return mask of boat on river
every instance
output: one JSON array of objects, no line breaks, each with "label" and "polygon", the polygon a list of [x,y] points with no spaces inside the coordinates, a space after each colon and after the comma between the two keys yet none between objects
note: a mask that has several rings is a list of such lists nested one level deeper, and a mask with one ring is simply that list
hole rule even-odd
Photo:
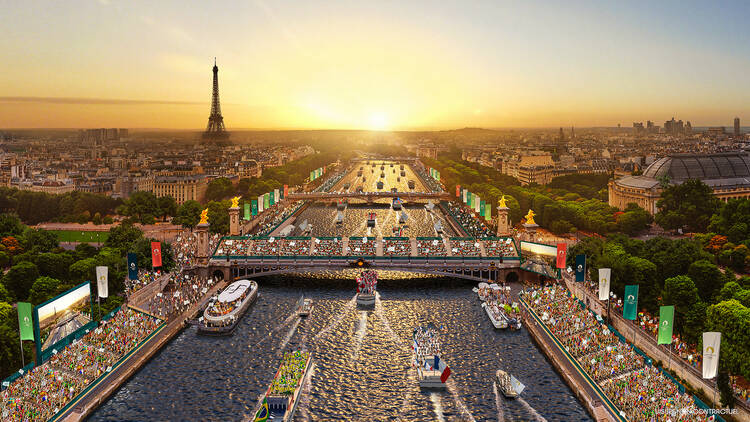
[{"label": "boat on river", "polygon": [[371,306],[375,305],[376,300],[377,276],[377,272],[370,270],[365,270],[356,278],[357,286],[357,291],[356,304],[362,306]]},{"label": "boat on river", "polygon": [[281,364],[265,394],[260,398],[260,406],[253,421],[258,422],[272,420],[291,421],[294,416],[305,380],[306,375],[310,368],[312,360],[311,352],[299,350],[285,353],[282,359]]},{"label": "boat on river", "polygon": [[303,317],[307,317],[310,313],[313,307],[313,300],[308,298],[307,299],[301,296],[297,304],[297,308],[296,308],[298,316]]},{"label": "boat on river", "polygon": [[525,387],[523,384],[512,375],[502,370],[498,370],[496,373],[496,378],[497,384],[500,388],[502,392],[505,397],[510,399],[518,397],[521,393]]},{"label": "boat on river", "polygon": [[243,279],[234,282],[228,286],[217,296],[210,300],[197,324],[199,334],[212,335],[226,335],[231,334],[238,324],[240,319],[246,312],[250,305],[257,299],[258,293],[258,286],[255,281]]},{"label": "boat on river", "polygon": [[437,329],[431,324],[424,327],[419,327],[414,330],[412,347],[413,351],[413,364],[417,370],[418,383],[421,388],[445,388],[447,380],[451,374],[451,370],[446,363],[441,352]]},{"label": "boat on river", "polygon": [[485,302],[480,305],[484,308],[491,322],[496,329],[505,329],[509,327],[509,321],[508,317],[504,314],[503,310],[496,304],[491,302]]}]

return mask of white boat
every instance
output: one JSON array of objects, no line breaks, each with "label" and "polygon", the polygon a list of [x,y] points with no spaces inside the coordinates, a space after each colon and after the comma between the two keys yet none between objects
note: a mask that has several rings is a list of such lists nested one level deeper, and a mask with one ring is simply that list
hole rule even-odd
[{"label": "white boat", "polygon": [[344,219],[344,214],[340,211],[339,210],[335,219],[335,223],[338,224],[342,224]]},{"label": "white boat", "polygon": [[503,394],[506,398],[516,398],[523,390],[525,386],[513,376],[502,370],[498,370],[496,373],[496,379],[497,383],[501,390]]},{"label": "white boat", "polygon": [[297,312],[299,317],[305,317],[309,315],[312,309],[313,305],[313,300],[308,298],[309,299],[305,299],[303,295],[297,303]]},{"label": "white boat", "polygon": [[371,228],[376,226],[376,214],[374,213],[370,213],[367,220],[367,227],[371,227]]},{"label": "white boat", "polygon": [[402,210],[400,215],[399,218],[399,223],[402,224],[406,223],[408,219],[408,215],[406,214],[404,210]]},{"label": "white boat", "polygon": [[485,302],[481,305],[485,310],[494,327],[498,329],[504,329],[508,328],[509,324],[508,319],[500,308],[495,305]]},{"label": "white boat", "polygon": [[198,332],[202,334],[224,335],[231,333],[236,326],[239,320],[251,304],[256,300],[258,293],[258,286],[255,281],[243,279],[234,282],[227,287],[219,294],[217,298],[211,301],[204,311],[203,315],[198,326]]},{"label": "white boat", "polygon": [[432,202],[431,199],[425,206],[426,211],[428,212],[432,212],[435,206]]},{"label": "white boat", "polygon": [[440,220],[439,220],[435,222],[434,227],[435,230],[437,234],[442,234],[443,232],[443,228],[442,224]]}]

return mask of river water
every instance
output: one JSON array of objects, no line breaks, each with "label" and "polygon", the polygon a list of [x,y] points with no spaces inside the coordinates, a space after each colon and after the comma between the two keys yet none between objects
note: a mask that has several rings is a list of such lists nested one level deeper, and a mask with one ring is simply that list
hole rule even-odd
[{"label": "river water", "polygon": [[[329,287],[305,288],[320,279],[311,277],[280,280],[259,279],[260,295],[231,337],[198,336],[194,327],[186,328],[90,417],[90,421],[137,421],[166,420],[235,421],[250,417],[262,392],[266,389],[277,368],[282,352],[302,348],[312,351],[314,363],[295,416],[296,421],[373,421],[488,420],[525,421],[533,420],[566,421],[591,420],[582,406],[535,345],[525,329],[515,332],[494,330],[469,284],[460,280],[415,280],[397,278],[381,281],[378,302],[373,310],[358,309],[355,303],[352,278],[348,275],[342,280],[323,284]],[[411,364],[411,333],[415,327],[428,322],[440,327],[443,356],[452,371],[447,391],[420,391]],[[527,386],[519,399],[506,401],[497,391],[493,381],[496,369],[505,369]],[[299,319],[293,311],[301,292],[314,300],[314,309],[307,319]]]}]

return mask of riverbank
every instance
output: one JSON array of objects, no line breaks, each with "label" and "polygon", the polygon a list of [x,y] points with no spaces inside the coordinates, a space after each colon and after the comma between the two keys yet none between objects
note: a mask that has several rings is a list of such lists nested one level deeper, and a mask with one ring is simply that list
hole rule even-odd
[{"label": "riverbank", "polygon": [[[187,321],[195,316],[205,305],[210,297],[226,286],[227,282],[219,282],[208,291],[201,300],[175,318],[159,331],[135,350],[108,375],[97,383],[94,387],[77,399],[67,410],[51,420],[69,422],[84,420],[87,417],[113,394],[132,376],[178,334],[187,326]],[[134,309],[145,312],[134,306]]]}]

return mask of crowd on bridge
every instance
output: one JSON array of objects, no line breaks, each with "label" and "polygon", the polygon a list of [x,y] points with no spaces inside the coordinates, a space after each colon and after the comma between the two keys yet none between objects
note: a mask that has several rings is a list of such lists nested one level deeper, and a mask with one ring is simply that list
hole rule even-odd
[{"label": "crowd on bridge", "polygon": [[430,192],[443,192],[442,184],[436,180],[432,177],[426,173],[422,167],[415,166],[412,167],[415,172],[420,178]]},{"label": "crowd on bridge", "polygon": [[377,251],[376,246],[376,237],[350,237],[348,243],[348,254],[352,256],[375,256]]},{"label": "crowd on bridge", "polygon": [[126,294],[131,295],[147,285],[148,285],[158,279],[162,274],[160,270],[153,271],[149,270],[140,269],[138,272],[138,278],[135,280],[131,280],[127,277],[125,281]]},{"label": "crowd on bridge", "polygon": [[492,239],[487,239],[483,241],[484,243],[485,251],[488,256],[516,257],[518,256],[513,239],[509,238],[496,238]]},{"label": "crowd on bridge", "polygon": [[162,321],[156,318],[128,308],[120,310],[111,318],[59,351],[53,351],[52,357],[43,364],[32,369],[9,385],[2,393],[2,421],[45,421],[51,418],[93,382],[109,371],[124,357],[147,337],[156,330]]},{"label": "crowd on bridge", "polygon": [[[691,421],[706,420],[698,411],[692,396],[679,391],[679,387],[648,361],[630,345],[623,342],[585,306],[560,285],[549,285],[544,287],[525,291],[523,296],[526,301],[547,327],[588,374],[593,379],[598,383],[604,393],[615,405],[620,413],[629,420],[665,421],[670,420]],[[689,411],[694,413],[680,413],[672,416],[672,412]]]},{"label": "crowd on bridge", "polygon": [[454,218],[471,237],[480,238],[491,237],[495,235],[481,220],[474,215],[474,212],[464,205],[453,201],[447,202],[447,204],[449,211]]},{"label": "crowd on bridge", "polygon": [[477,257],[481,256],[481,252],[480,243],[473,239],[463,239],[454,238],[450,239],[452,255],[454,256],[471,257]]},{"label": "crowd on bridge", "polygon": [[279,255],[284,256],[305,256],[309,255],[310,242],[310,238],[279,238],[277,241],[279,245]]},{"label": "crowd on bridge", "polygon": [[314,238],[314,249],[312,255],[317,256],[342,256],[343,244],[342,239],[338,237],[333,237],[331,238]]},{"label": "crowd on bridge", "polygon": [[417,252],[418,256],[422,257],[431,256],[447,256],[447,251],[445,247],[445,243],[443,242],[442,238],[431,238],[427,239],[417,239]]},{"label": "crowd on bridge", "polygon": [[219,256],[237,256],[252,255],[255,253],[251,248],[253,242],[252,238],[246,238],[223,239],[219,247],[215,250],[215,254]]},{"label": "crowd on bridge", "polygon": [[327,192],[331,190],[336,184],[340,180],[349,172],[346,171],[339,171],[330,176],[326,179],[325,179],[323,183],[314,190],[314,192]]},{"label": "crowd on bridge", "polygon": [[407,257],[411,255],[411,241],[409,238],[401,237],[393,237],[391,238],[383,238],[383,255],[391,257],[395,256],[398,257]]}]

